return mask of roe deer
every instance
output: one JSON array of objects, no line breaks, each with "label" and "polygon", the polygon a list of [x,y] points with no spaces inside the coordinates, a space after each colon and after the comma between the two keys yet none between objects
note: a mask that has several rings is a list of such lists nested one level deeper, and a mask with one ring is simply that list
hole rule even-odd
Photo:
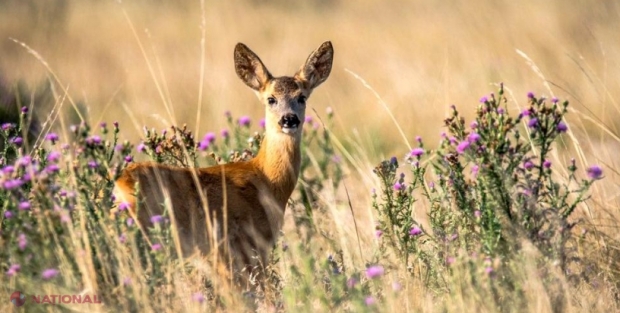
[{"label": "roe deer", "polygon": [[[329,77],[334,54],[331,42],[325,42],[309,56],[305,63],[293,77],[273,77],[256,54],[241,42],[237,44],[234,51],[234,62],[237,75],[244,83],[255,91],[260,101],[265,104],[265,135],[256,157],[248,161],[195,169],[176,167],[151,163],[139,163],[128,166],[116,182],[115,197],[130,205],[130,215],[136,216],[142,229],[152,226],[151,216],[163,214],[165,206],[176,222],[183,255],[191,255],[197,250],[204,255],[213,249],[215,244],[224,256],[231,259],[234,269],[257,265],[254,255],[258,255],[258,260],[266,264],[268,254],[281,228],[287,202],[295,187],[299,175],[301,156],[300,146],[307,100],[314,89]],[[139,199],[140,207],[135,209]]]}]

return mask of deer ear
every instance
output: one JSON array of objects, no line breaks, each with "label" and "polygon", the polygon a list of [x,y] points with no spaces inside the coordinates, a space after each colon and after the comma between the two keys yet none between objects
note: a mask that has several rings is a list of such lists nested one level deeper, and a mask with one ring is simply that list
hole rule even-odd
[{"label": "deer ear", "polygon": [[295,76],[305,83],[307,88],[311,89],[315,88],[327,79],[331,71],[334,53],[331,42],[327,41],[322,44],[318,49],[311,53],[305,63],[297,73]]},{"label": "deer ear", "polygon": [[271,75],[258,56],[245,45],[239,42],[235,47],[234,54],[235,69],[238,76],[247,86],[257,91],[264,87],[265,85],[272,77]]}]

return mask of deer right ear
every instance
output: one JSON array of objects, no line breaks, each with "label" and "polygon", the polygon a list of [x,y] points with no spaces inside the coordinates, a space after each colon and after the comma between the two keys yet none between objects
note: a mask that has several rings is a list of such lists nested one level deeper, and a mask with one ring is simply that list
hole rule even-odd
[{"label": "deer right ear", "polygon": [[234,53],[235,70],[238,76],[246,85],[258,92],[272,77],[258,56],[242,43],[238,43],[235,48]]}]

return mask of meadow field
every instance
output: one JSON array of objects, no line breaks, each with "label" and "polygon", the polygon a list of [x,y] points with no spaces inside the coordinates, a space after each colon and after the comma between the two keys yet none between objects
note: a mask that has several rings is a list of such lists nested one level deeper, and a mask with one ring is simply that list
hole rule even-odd
[{"label": "meadow field", "polygon": [[[620,3],[613,1],[406,1],[280,0],[182,1],[4,0],[0,2],[0,272],[0,312],[76,311],[107,312],[200,312],[205,311],[316,312],[620,312],[620,87]],[[173,233],[158,227],[147,241],[124,212],[113,214],[112,182],[129,163],[148,160],[187,166],[237,161],[258,151],[265,109],[234,72],[233,49],[239,41],[251,47],[276,76],[294,74],[312,50],[328,39],[336,52],[331,76],[308,99],[301,176],[287,209],[282,234],[265,269],[268,278],[264,286],[233,287],[212,257],[187,259],[177,256]],[[36,303],[32,295],[97,296],[101,303]],[[25,305],[18,308],[8,300],[16,290],[28,296]]]}]

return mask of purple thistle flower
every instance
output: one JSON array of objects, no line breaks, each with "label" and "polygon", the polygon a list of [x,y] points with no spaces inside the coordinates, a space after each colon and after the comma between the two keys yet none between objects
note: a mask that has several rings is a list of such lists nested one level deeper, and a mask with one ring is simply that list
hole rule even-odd
[{"label": "purple thistle flower", "polygon": [[192,300],[197,302],[199,303],[203,303],[205,300],[205,298],[203,294],[201,293],[194,293],[192,296]]},{"label": "purple thistle flower", "polygon": [[127,217],[126,224],[129,227],[133,226],[134,222],[133,218],[129,217],[128,219]]},{"label": "purple thistle flower", "polygon": [[113,125],[116,131],[117,130],[119,129],[119,124],[116,120],[114,123],[113,121]]},{"label": "purple thistle flower", "polygon": [[304,119],[305,123],[311,123],[313,120],[312,116],[306,116]]},{"label": "purple thistle flower", "polygon": [[529,120],[528,125],[529,128],[536,128],[538,125],[538,120],[537,118],[533,118]]},{"label": "purple thistle flower", "polygon": [[55,173],[59,171],[60,169],[58,165],[54,164],[50,164],[45,168],[45,172],[49,174]]},{"label": "purple thistle flower", "polygon": [[20,233],[17,240],[19,249],[23,251],[26,247],[28,243],[28,241],[26,237],[23,233]]},{"label": "purple thistle flower", "polygon": [[482,215],[480,210],[476,210],[474,211],[474,215],[476,218],[480,218],[481,216]]},{"label": "purple thistle flower", "polygon": [[93,160],[92,160],[87,163],[89,168],[95,169],[99,166],[98,162],[97,162]]},{"label": "purple thistle flower", "polygon": [[20,271],[21,267],[19,264],[11,264],[9,268],[6,273],[7,276],[11,277],[15,275]]},{"label": "purple thistle flower", "polygon": [[532,113],[531,112],[529,108],[527,109],[526,109],[521,112],[521,116],[528,116]]},{"label": "purple thistle flower", "polygon": [[3,188],[7,190],[12,190],[16,188],[19,188],[25,182],[20,179],[11,179],[13,180],[8,180],[4,182],[3,183]]},{"label": "purple thistle flower", "polygon": [[60,139],[57,134],[52,132],[50,132],[45,136],[45,139],[49,141],[53,144]]},{"label": "purple thistle flower", "polygon": [[346,283],[347,287],[347,288],[351,289],[355,287],[358,283],[358,280],[354,277],[352,277],[348,279]]},{"label": "purple thistle flower", "polygon": [[551,101],[553,104],[557,104],[559,101],[560,100],[556,97],[552,97]]},{"label": "purple thistle flower", "polygon": [[101,128],[106,128],[107,127],[107,123],[105,122],[101,122],[100,125]]},{"label": "purple thistle flower", "polygon": [[410,155],[411,156],[419,157],[425,153],[423,152],[425,152],[423,148],[418,147],[411,150]]},{"label": "purple thistle flower", "polygon": [[376,302],[376,301],[374,297],[370,296],[369,296],[365,298],[365,303],[367,306],[371,306],[377,303]]},{"label": "purple thistle flower", "polygon": [[392,290],[395,291],[400,291],[402,289],[402,285],[398,282],[397,281],[393,281],[392,284]]},{"label": "purple thistle flower", "polygon": [[14,126],[14,124],[10,123],[3,123],[1,127],[2,129],[2,130],[6,131],[12,129]]},{"label": "purple thistle flower", "polygon": [[375,236],[377,239],[381,237],[383,233],[383,231],[381,230],[376,230],[375,232]]},{"label": "purple thistle flower", "polygon": [[587,170],[587,174],[589,178],[593,180],[600,179],[603,173],[602,168],[597,165],[592,165],[594,166],[590,166]]},{"label": "purple thistle flower", "polygon": [[133,157],[130,155],[126,155],[124,158],[125,162],[127,163],[131,163],[133,161]]},{"label": "purple thistle flower", "polygon": [[422,143],[422,137],[418,135],[418,136],[415,137],[415,138],[418,143]]},{"label": "purple thistle flower", "polygon": [[456,150],[459,154],[463,154],[469,147],[470,146],[470,142],[468,141],[463,141],[459,143],[456,149]]},{"label": "purple thistle flower", "polygon": [[231,118],[232,116],[231,112],[228,110],[227,109],[224,113],[225,117],[227,118]]},{"label": "purple thistle flower", "polygon": [[57,269],[51,268],[43,271],[41,275],[44,280],[49,280],[55,277],[60,273]]},{"label": "purple thistle flower", "polygon": [[27,114],[29,112],[29,108],[25,106],[24,105],[21,109],[21,113],[23,114]]},{"label": "purple thistle flower", "polygon": [[523,165],[526,170],[531,170],[534,166],[534,164],[530,161],[529,160],[524,162],[524,165]]},{"label": "purple thistle flower", "polygon": [[479,101],[480,103],[484,103],[488,102],[488,98],[486,96],[482,96],[484,97],[481,97]]},{"label": "purple thistle flower", "polygon": [[15,145],[19,147],[23,144],[23,139],[20,137],[15,137],[11,139],[10,142]]},{"label": "purple thistle flower", "polygon": [[146,147],[144,143],[142,142],[138,144],[136,148],[138,152],[144,152],[146,151]]},{"label": "purple thistle flower", "polygon": [[479,170],[479,166],[474,164],[471,168],[471,172],[474,178],[477,177]]},{"label": "purple thistle flower", "polygon": [[485,273],[487,274],[491,274],[493,271],[493,267],[489,266],[488,265],[485,269]]},{"label": "purple thistle flower", "polygon": [[405,189],[405,184],[402,184],[398,182],[397,182],[393,185],[393,189],[396,191],[400,191]]},{"label": "purple thistle flower", "polygon": [[21,210],[29,210],[31,207],[30,203],[27,201],[23,201],[19,203],[18,208]]},{"label": "purple thistle flower", "polygon": [[548,168],[550,168],[552,166],[552,162],[548,160],[545,160],[543,163],[543,167]]},{"label": "purple thistle flower", "polygon": [[501,108],[501,107],[497,109],[497,112],[499,115],[503,115],[505,112],[504,108]]},{"label": "purple thistle flower", "polygon": [[472,121],[470,124],[470,128],[473,129],[479,128],[478,127],[479,125],[477,121]]},{"label": "purple thistle flower", "polygon": [[229,133],[227,129],[222,129],[220,133],[223,138],[227,138],[229,137]]},{"label": "purple thistle flower", "polygon": [[378,265],[373,265],[375,266],[371,266],[366,269],[366,274],[367,278],[372,279],[378,278],[384,274],[384,269],[382,266]]},{"label": "purple thistle flower", "polygon": [[154,251],[158,251],[162,248],[161,244],[157,243],[152,245],[151,244],[151,249]]},{"label": "purple thistle flower", "polygon": [[56,162],[60,159],[61,155],[61,153],[57,151],[52,151],[48,154],[47,159],[48,161],[52,162]]},{"label": "purple thistle flower", "polygon": [[101,144],[101,139],[98,135],[94,135],[86,139],[86,143],[89,144],[93,145],[97,145]]},{"label": "purple thistle flower", "polygon": [[124,286],[128,286],[131,285],[131,281],[132,282],[130,277],[125,277],[123,280],[123,284]]},{"label": "purple thistle flower", "polygon": [[13,213],[12,212],[7,210],[6,212],[5,210],[4,217],[5,219],[9,219],[13,217]]},{"label": "purple thistle flower", "polygon": [[216,139],[216,137],[215,133],[211,132],[207,132],[203,138],[203,140],[206,140],[209,144],[213,143]]},{"label": "purple thistle flower", "polygon": [[151,223],[155,224],[159,224],[159,223],[163,222],[163,216],[161,215],[155,215],[150,218],[151,222]]},{"label": "purple thistle flower", "polygon": [[9,175],[14,172],[14,166],[8,165],[6,166],[2,169],[2,171],[5,175]]},{"label": "purple thistle flower", "polygon": [[208,141],[203,139],[203,140],[200,141],[197,148],[198,148],[199,151],[204,151],[208,149],[210,145]]},{"label": "purple thistle flower", "polygon": [[125,243],[127,238],[125,233],[122,233],[119,237],[119,239],[118,237],[120,243],[124,244]]},{"label": "purple thistle flower", "polygon": [[478,133],[473,132],[469,134],[467,140],[471,143],[473,143],[478,141],[482,138],[481,137]]},{"label": "purple thistle flower", "polygon": [[239,118],[238,121],[239,126],[245,127],[249,127],[251,120],[249,116],[243,116]]},{"label": "purple thistle flower", "polygon": [[559,133],[563,133],[567,131],[568,129],[567,124],[562,121],[560,121],[556,127],[556,129]]},{"label": "purple thistle flower", "polygon": [[119,211],[123,211],[128,210],[131,206],[129,202],[121,202],[120,204],[119,202],[118,209]]},{"label": "purple thistle flower", "polygon": [[414,226],[409,232],[410,235],[413,236],[417,236],[421,234],[422,234],[422,232],[421,228],[420,228],[416,226]]},{"label": "purple thistle flower", "polygon": [[163,147],[162,149],[161,145],[157,145],[155,149],[155,153],[159,155],[160,154],[163,152]]},{"label": "purple thistle flower", "polygon": [[529,99],[533,99],[535,95],[534,94],[534,93],[530,91],[530,92],[527,93],[528,100]]}]

